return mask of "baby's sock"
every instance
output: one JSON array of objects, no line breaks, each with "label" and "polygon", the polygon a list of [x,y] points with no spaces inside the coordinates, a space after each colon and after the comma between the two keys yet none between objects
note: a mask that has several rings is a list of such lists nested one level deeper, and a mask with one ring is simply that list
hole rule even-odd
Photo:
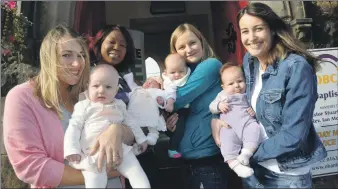
[{"label": "baby's sock", "polygon": [[178,152],[175,150],[168,150],[168,154],[170,158],[181,158],[182,155]]},{"label": "baby's sock", "polygon": [[253,169],[247,166],[243,165],[236,159],[234,160],[229,160],[232,162],[229,162],[229,166],[239,177],[246,178],[250,176],[254,173]]},{"label": "baby's sock", "polygon": [[157,135],[150,133],[147,135],[147,141],[148,145],[155,145],[157,143],[158,137]]},{"label": "baby's sock", "polygon": [[249,165],[249,160],[252,155],[253,155],[252,151],[251,151],[247,149],[243,148],[241,151],[241,153],[238,157],[237,155],[237,159],[241,164],[245,165]]}]

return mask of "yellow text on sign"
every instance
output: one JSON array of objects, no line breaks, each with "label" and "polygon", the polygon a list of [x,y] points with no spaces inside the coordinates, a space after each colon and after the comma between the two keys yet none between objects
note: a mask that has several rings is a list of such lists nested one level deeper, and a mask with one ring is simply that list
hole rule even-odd
[{"label": "yellow text on sign", "polygon": [[336,139],[330,139],[328,140],[323,140],[324,147],[325,146],[335,146],[336,144]]},{"label": "yellow text on sign", "polygon": [[325,147],[326,146],[332,146],[337,145],[336,139],[324,139],[332,136],[338,136],[338,130],[328,130],[330,131],[325,131],[317,132],[317,133],[322,140]]},{"label": "yellow text on sign", "polygon": [[337,83],[337,74],[332,74],[330,75],[317,75],[318,84],[326,84],[333,83]]}]

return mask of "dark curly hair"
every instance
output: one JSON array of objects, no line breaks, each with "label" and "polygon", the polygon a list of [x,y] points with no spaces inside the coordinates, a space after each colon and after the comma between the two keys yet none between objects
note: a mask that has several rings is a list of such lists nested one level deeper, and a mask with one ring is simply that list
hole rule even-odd
[{"label": "dark curly hair", "polygon": [[93,65],[99,62],[103,59],[101,53],[101,47],[103,42],[106,38],[112,31],[119,30],[125,38],[127,46],[126,49],[126,54],[124,60],[120,63],[118,65],[114,66],[117,70],[119,72],[125,72],[129,70],[133,67],[135,58],[135,49],[132,37],[131,36],[126,27],[121,26],[117,25],[107,25],[96,33],[95,37],[89,37],[89,45],[91,61],[91,65]]}]

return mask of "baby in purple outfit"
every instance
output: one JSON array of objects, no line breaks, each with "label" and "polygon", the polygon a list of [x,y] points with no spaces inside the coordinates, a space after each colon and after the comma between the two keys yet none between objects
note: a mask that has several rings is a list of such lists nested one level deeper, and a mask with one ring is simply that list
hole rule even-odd
[{"label": "baby in purple outfit", "polygon": [[226,122],[231,128],[222,128],[220,132],[221,152],[224,158],[224,161],[228,163],[230,168],[235,171],[237,175],[243,178],[250,177],[253,173],[253,169],[249,167],[249,160],[257,148],[260,142],[262,141],[260,131],[260,127],[255,118],[253,118],[254,112],[247,102],[247,98],[245,92],[246,86],[244,77],[241,69],[238,65],[231,63],[225,63],[220,71],[223,89],[211,103],[209,107],[212,114],[217,114],[221,113],[220,118]]}]

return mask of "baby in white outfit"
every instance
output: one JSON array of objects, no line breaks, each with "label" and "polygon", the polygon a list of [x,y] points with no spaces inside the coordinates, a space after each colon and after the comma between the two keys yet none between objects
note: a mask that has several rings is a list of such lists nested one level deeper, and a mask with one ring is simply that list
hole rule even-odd
[{"label": "baby in white outfit", "polygon": [[[85,181],[86,188],[105,188],[107,184],[107,175],[105,166],[100,173],[97,168],[98,153],[89,157],[90,147],[94,145],[96,141],[96,137],[101,134],[104,130],[112,124],[125,124],[125,119],[127,116],[126,104],[121,100],[114,98],[118,90],[118,84],[119,76],[116,70],[112,66],[105,64],[100,64],[91,71],[90,79],[88,89],[85,93],[86,95],[86,99],[75,104],[74,110],[64,137],[64,158],[68,160],[70,165],[71,166],[82,171]],[[132,147],[123,144],[123,160],[116,168],[123,176],[129,179],[130,183],[133,188],[150,188],[150,184],[146,175],[133,152]]]},{"label": "baby in white outfit", "polygon": [[[143,153],[147,149],[148,145],[155,145],[159,137],[159,131],[166,131],[166,124],[164,118],[161,114],[159,108],[164,109],[165,105],[164,103],[166,98],[165,95],[165,91],[161,90],[161,86],[158,80],[154,78],[148,78],[145,82],[142,87],[134,84],[133,76],[131,74],[130,78],[125,78],[129,86],[136,86],[131,88],[132,92],[128,93],[129,101],[127,109],[128,115],[125,121],[125,124],[131,127],[133,131],[138,148],[134,145],[134,153],[136,154]],[[146,136],[141,128],[146,126],[149,131]],[[135,149],[139,149],[138,151]]]}]

